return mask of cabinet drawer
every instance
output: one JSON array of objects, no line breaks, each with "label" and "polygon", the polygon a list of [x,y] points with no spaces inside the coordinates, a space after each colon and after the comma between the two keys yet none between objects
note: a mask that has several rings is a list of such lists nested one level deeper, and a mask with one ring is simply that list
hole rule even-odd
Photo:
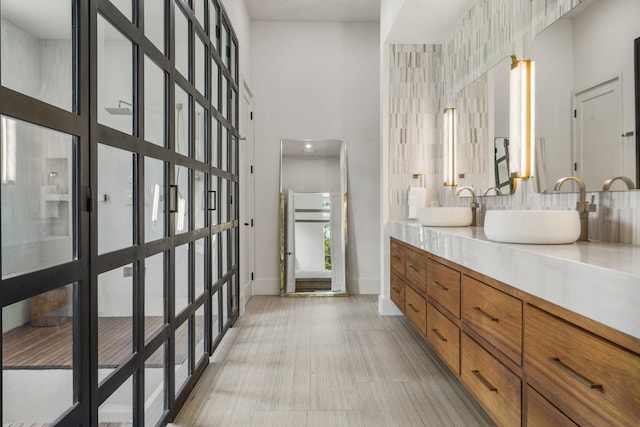
[{"label": "cabinet drawer", "polygon": [[460,375],[460,330],[458,326],[453,323],[448,319],[433,306],[429,306],[427,312],[427,324],[428,328],[427,335],[427,339],[432,346],[456,375]]},{"label": "cabinet drawer", "polygon": [[520,366],[522,362],[522,301],[465,275],[463,279],[462,311],[463,321],[508,357]]},{"label": "cabinet drawer", "polygon": [[427,319],[426,314],[426,304],[425,299],[411,288],[407,286],[405,289],[405,315],[414,325],[423,336],[426,335],[426,323]]},{"label": "cabinet drawer", "polygon": [[543,395],[578,424],[598,425],[637,426],[640,419],[640,358],[635,355],[592,334],[532,306],[527,305],[525,309],[525,325],[524,360],[529,382]]},{"label": "cabinet drawer", "polygon": [[419,291],[426,295],[427,265],[427,258],[425,254],[415,251],[406,249],[405,254],[405,276],[410,283]]},{"label": "cabinet drawer", "polygon": [[527,402],[526,425],[528,427],[547,427],[551,426],[556,427],[578,427],[575,423],[559,410],[545,399],[532,388],[528,385],[527,390]]},{"label": "cabinet drawer", "polygon": [[391,275],[391,299],[402,312],[406,311],[405,310],[405,285],[403,281],[396,273],[392,272]]},{"label": "cabinet drawer", "polygon": [[461,370],[461,377],[463,382],[476,399],[499,426],[521,426],[521,380],[467,335],[463,332],[461,346],[462,353]]},{"label": "cabinet drawer", "polygon": [[401,245],[395,241],[391,240],[390,247],[390,257],[391,271],[395,272],[402,277],[405,275],[405,248]]},{"label": "cabinet drawer", "polygon": [[441,264],[429,258],[428,263],[428,275],[427,279],[429,296],[435,300],[443,306],[456,317],[460,318],[460,272]]}]

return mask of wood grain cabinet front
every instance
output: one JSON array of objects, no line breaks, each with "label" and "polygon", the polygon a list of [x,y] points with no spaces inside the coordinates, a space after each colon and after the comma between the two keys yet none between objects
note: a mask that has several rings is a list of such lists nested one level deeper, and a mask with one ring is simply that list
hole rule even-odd
[{"label": "wood grain cabinet front", "polygon": [[425,298],[419,294],[408,285],[405,289],[405,315],[413,324],[422,335],[426,337],[426,328],[427,320],[426,311],[427,311]]},{"label": "wood grain cabinet front", "polygon": [[527,396],[526,427],[578,427],[575,423],[558,409],[549,402],[532,388],[527,385]]},{"label": "wood grain cabinet front", "polygon": [[391,281],[390,285],[391,289],[391,299],[400,310],[404,313],[405,311],[405,286],[404,282],[401,277],[396,274],[397,273],[391,272]]},{"label": "wood grain cabinet front", "polygon": [[397,273],[401,277],[405,275],[405,248],[401,244],[394,240],[391,240],[390,245],[390,259],[391,271]]},{"label": "wood grain cabinet front", "polygon": [[460,298],[461,276],[460,272],[444,265],[430,258],[428,261],[427,273],[428,295],[440,304],[457,318],[460,318]]},{"label": "wood grain cabinet front", "polygon": [[460,331],[459,327],[448,319],[435,307],[428,303],[427,316],[427,340],[449,367],[456,375],[460,375]]},{"label": "wood grain cabinet front", "polygon": [[611,426],[638,426],[640,421],[640,356],[629,351],[531,305],[526,305],[525,313],[524,361],[529,383],[578,425]]},{"label": "wood grain cabinet front", "polygon": [[522,301],[468,276],[463,276],[462,320],[485,339],[517,364],[521,366],[522,360]]},{"label": "wood grain cabinet front", "polygon": [[462,333],[461,348],[461,377],[462,381],[470,392],[483,407],[498,426],[521,426],[521,379],[509,370],[465,333]]},{"label": "wood grain cabinet front", "polygon": [[427,257],[425,253],[407,249],[405,252],[405,276],[409,283],[411,285],[417,290],[424,295],[426,295],[427,289],[426,285],[427,277]]}]

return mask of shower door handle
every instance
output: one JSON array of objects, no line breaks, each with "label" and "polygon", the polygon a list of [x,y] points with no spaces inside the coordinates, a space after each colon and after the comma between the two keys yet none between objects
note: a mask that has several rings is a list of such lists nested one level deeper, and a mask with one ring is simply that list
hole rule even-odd
[{"label": "shower door handle", "polygon": [[172,213],[176,213],[178,210],[178,202],[177,204],[178,198],[178,186],[176,185],[169,185],[169,212]]},{"label": "shower door handle", "polygon": [[215,211],[217,208],[217,191],[215,190],[210,190],[209,193],[209,211]]}]

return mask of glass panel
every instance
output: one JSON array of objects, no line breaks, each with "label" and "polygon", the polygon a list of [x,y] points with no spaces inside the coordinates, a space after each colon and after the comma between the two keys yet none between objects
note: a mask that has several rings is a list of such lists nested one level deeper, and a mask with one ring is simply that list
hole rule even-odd
[{"label": "glass panel", "polygon": [[127,151],[102,144],[98,144],[98,253],[101,254],[131,246],[133,242],[133,174],[134,154]]},{"label": "glass panel", "polygon": [[153,336],[165,323],[165,309],[166,305],[165,280],[165,253],[160,253],[145,259],[145,287],[144,304],[145,316],[144,320],[145,338],[145,342]]},{"label": "glass panel", "polygon": [[203,305],[196,311],[194,325],[195,323],[195,329],[194,333],[195,337],[195,350],[194,359],[196,363],[200,361],[203,357],[205,353],[205,342],[204,338],[205,326],[205,310]]},{"label": "glass panel", "polygon": [[4,307],[2,311],[2,425],[47,425],[51,423],[74,404],[73,358],[74,326],[74,311],[73,303],[76,286],[71,284]]},{"label": "glass panel", "polygon": [[219,279],[221,277],[220,273],[219,262],[220,262],[219,255],[220,251],[219,246],[220,234],[216,234],[212,236],[211,255],[211,266],[212,274],[211,272],[212,281],[212,285],[216,283]]},{"label": "glass panel", "polygon": [[144,195],[145,223],[145,240],[147,242],[163,238],[165,235],[165,209],[164,209],[166,197],[165,192],[165,164],[163,161],[147,157],[145,159],[145,191]]},{"label": "glass panel", "polygon": [[206,29],[205,22],[205,2],[208,0],[192,0],[193,10],[196,17],[196,18],[200,24],[203,29]]},{"label": "glass panel", "polygon": [[189,45],[189,22],[179,5],[179,1],[176,1],[175,16],[175,68],[187,79],[189,79],[189,65],[188,61]]},{"label": "glass panel", "polygon": [[73,59],[74,55],[72,39],[72,2],[68,0],[49,0],[56,13],[52,14],[47,7],[36,7],[29,1],[5,1],[0,2],[2,19],[0,23],[1,30],[0,45],[1,82],[3,86],[69,111],[73,111],[74,105]]},{"label": "glass panel", "polygon": [[98,422],[99,426],[111,426],[126,427],[133,426],[132,420],[133,418],[133,380],[130,376],[116,391],[99,406],[98,411]]},{"label": "glass panel", "polygon": [[185,244],[175,248],[175,315],[179,314],[182,310],[186,308],[188,304],[189,278],[189,244]]},{"label": "glass panel", "polygon": [[216,118],[212,115],[212,128],[211,155],[211,165],[215,167],[219,167],[219,154],[218,156],[219,149],[220,129],[221,127],[218,122]]},{"label": "glass panel", "polygon": [[230,70],[232,77],[236,82],[237,80],[237,44],[234,40],[233,42],[232,40],[231,45],[230,69]]},{"label": "glass panel", "polygon": [[230,139],[229,155],[230,154],[229,166],[228,170],[233,174],[238,174],[237,165],[238,143],[237,137],[233,136]]},{"label": "glass panel", "polygon": [[229,109],[227,117],[231,124],[235,127],[236,125],[236,121],[235,106],[237,98],[236,94],[234,89],[229,84],[228,96],[229,94],[228,106],[229,104]]},{"label": "glass panel", "polygon": [[195,284],[196,298],[207,290],[206,276],[205,255],[206,239],[203,238],[196,241],[195,244]]},{"label": "glass panel", "polygon": [[219,218],[220,208],[219,210],[220,205],[220,201],[218,196],[220,195],[219,186],[220,178],[216,176],[212,176],[211,188],[215,193],[211,198],[211,203],[213,203],[216,209],[211,211],[210,220],[212,225],[218,225],[220,222]]},{"label": "glass panel", "polygon": [[189,95],[177,85],[175,87],[175,103],[176,112],[175,116],[176,126],[176,136],[175,134],[176,142],[175,151],[179,154],[186,156],[189,156],[189,141],[188,137],[189,133]]},{"label": "glass panel", "polygon": [[223,24],[222,22],[221,29],[220,51],[220,55],[225,66],[228,68],[228,61],[227,50],[228,40],[229,36],[227,27],[224,22]]},{"label": "glass panel", "polygon": [[228,171],[228,158],[229,130],[225,127],[221,125],[222,131],[220,142],[220,169],[225,170],[223,171]]},{"label": "glass panel", "polygon": [[220,179],[221,183],[220,194],[221,195],[220,200],[221,222],[225,223],[229,221],[229,211],[230,207],[229,206],[228,181],[225,179]]},{"label": "glass panel", "polygon": [[195,179],[195,191],[194,222],[194,229],[200,229],[205,227],[205,216],[207,212],[205,209],[205,198],[206,200],[205,184],[206,174],[200,171],[194,171]]},{"label": "glass panel", "polygon": [[165,77],[165,72],[155,64],[155,62],[145,55],[145,68],[144,97],[145,101],[144,106],[144,119],[145,123],[144,128],[144,136],[145,140],[160,146],[165,146]]},{"label": "glass panel", "polygon": [[195,68],[195,87],[201,94],[205,95],[205,85],[206,65],[206,61],[207,57],[205,47],[203,42],[197,34],[194,38],[195,42],[194,56],[195,62],[194,66]]},{"label": "glass panel", "polygon": [[220,102],[218,110],[222,115],[223,117],[228,118],[227,113],[228,107],[227,109],[228,83],[226,77],[221,76],[221,85],[220,98]]},{"label": "glass panel", "polygon": [[229,281],[226,281],[223,285],[221,289],[222,293],[222,324],[225,325],[229,317],[229,309],[228,311],[229,305],[228,299],[229,295]]},{"label": "glass panel", "polygon": [[219,21],[219,7],[216,1],[212,1],[209,5],[209,32],[210,38],[213,43],[216,50],[218,50],[219,42],[216,34],[217,32],[217,28]]},{"label": "glass panel", "polygon": [[196,102],[195,105],[196,112],[195,135],[195,159],[202,162],[206,162],[206,152],[205,150],[207,133],[206,135],[206,127],[207,113],[203,106]]},{"label": "glass panel", "polygon": [[229,229],[231,242],[230,250],[231,262],[231,266],[235,266],[237,263],[237,245],[238,239],[237,232],[238,234],[238,229],[237,227],[230,230]]},{"label": "glass panel", "polygon": [[175,166],[175,182],[178,187],[177,211],[175,215],[175,233],[179,234],[187,232],[189,229],[189,212],[190,206],[189,177],[188,169],[181,166]]},{"label": "glass panel", "polygon": [[187,320],[176,330],[175,335],[175,395],[177,396],[184,385],[187,381],[189,374],[189,361],[188,356],[189,350],[188,327],[189,321]]},{"label": "glass panel", "polygon": [[166,53],[165,46],[165,13],[164,0],[146,0],[145,3],[144,16],[145,36],[156,45],[156,46],[161,52]]},{"label": "glass panel", "polygon": [[144,403],[145,411],[145,427],[155,427],[165,411],[166,391],[167,387],[165,383],[166,348],[167,344],[165,343],[158,348],[145,362],[145,369],[144,373],[145,383],[145,399]]},{"label": "glass panel", "polygon": [[238,286],[238,275],[237,273],[233,275],[231,283],[231,290],[230,288],[231,294],[230,301],[231,309],[230,311],[231,315],[232,315],[238,311],[238,292],[237,294]]},{"label": "glass panel", "polygon": [[213,294],[212,298],[211,321],[212,338],[212,342],[215,342],[216,337],[220,335],[220,324],[221,326],[220,317],[220,309],[219,305],[220,291],[218,290]]},{"label": "glass panel", "polygon": [[134,268],[133,263],[98,275],[98,360],[99,378],[104,379],[117,367],[128,360],[133,352],[133,286]]},{"label": "glass panel", "polygon": [[77,177],[74,166],[73,155],[76,138],[70,135],[7,117],[3,115],[0,120],[0,158],[2,226],[1,230],[2,252],[2,279],[75,260],[73,215],[77,196],[72,193]]},{"label": "glass panel", "polygon": [[98,108],[98,122],[105,125],[129,134],[133,134],[133,119],[135,111],[133,104],[133,86],[132,82],[133,70],[133,43],[102,17],[98,15],[98,47],[97,86]]},{"label": "glass panel", "polygon": [[212,63],[212,81],[211,79],[212,91],[211,98],[213,107],[219,110],[219,87],[220,83],[219,78],[220,73],[219,71],[219,67],[215,61],[216,60],[212,60],[211,65]]},{"label": "glass panel", "polygon": [[126,16],[131,22],[132,20],[132,0],[108,0],[115,6],[120,10],[122,14]]},{"label": "glass panel", "polygon": [[222,278],[230,269],[229,243],[229,230],[226,230],[221,233],[221,239],[222,237],[220,249],[222,258],[221,267],[222,269],[220,273]]}]

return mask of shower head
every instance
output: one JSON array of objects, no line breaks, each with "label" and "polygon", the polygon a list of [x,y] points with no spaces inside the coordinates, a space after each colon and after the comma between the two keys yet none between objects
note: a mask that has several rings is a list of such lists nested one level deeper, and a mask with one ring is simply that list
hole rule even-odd
[{"label": "shower head", "polygon": [[[114,115],[131,115],[132,113],[132,109],[133,105],[130,103],[119,99],[118,103],[118,107],[105,107],[105,109],[109,114]],[[125,107],[122,106],[124,105]]]}]

